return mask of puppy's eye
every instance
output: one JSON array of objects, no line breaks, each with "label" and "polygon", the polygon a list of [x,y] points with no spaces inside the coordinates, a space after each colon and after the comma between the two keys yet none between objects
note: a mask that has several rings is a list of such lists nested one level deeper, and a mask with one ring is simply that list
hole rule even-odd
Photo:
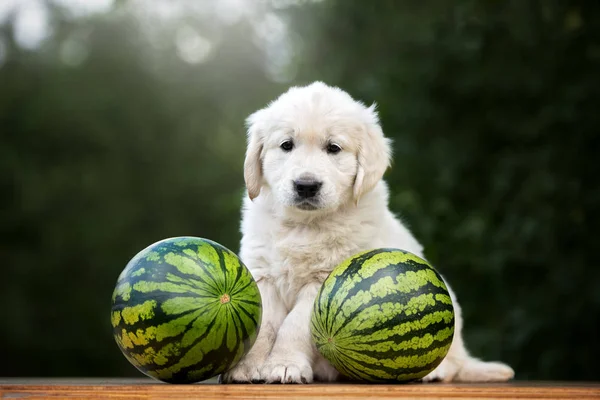
[{"label": "puppy's eye", "polygon": [[340,146],[334,143],[329,143],[326,149],[329,154],[336,154],[340,152],[342,150]]},{"label": "puppy's eye", "polygon": [[288,152],[292,150],[294,146],[293,141],[291,140],[286,140],[280,144],[280,147],[283,151]]}]

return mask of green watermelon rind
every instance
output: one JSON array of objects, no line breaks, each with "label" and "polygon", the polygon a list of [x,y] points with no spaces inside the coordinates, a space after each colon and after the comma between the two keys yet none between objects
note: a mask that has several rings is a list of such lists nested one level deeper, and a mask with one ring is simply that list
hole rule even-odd
[{"label": "green watermelon rind", "polygon": [[259,289],[250,272],[234,253],[217,243],[210,240],[196,237],[175,237],[152,244],[134,256],[119,276],[112,298],[111,322],[116,343],[127,359],[141,372],[156,379],[171,383],[193,383],[208,379],[224,372],[236,365],[249,350],[256,339],[262,318],[262,306]]},{"label": "green watermelon rind", "polygon": [[372,382],[408,382],[422,378],[437,367],[445,357],[451,345],[454,333],[454,311],[451,298],[441,275],[423,259],[400,249],[384,248],[367,251],[354,255],[337,266],[326,279],[315,300],[311,320],[311,335],[318,350],[340,373],[353,380]]}]

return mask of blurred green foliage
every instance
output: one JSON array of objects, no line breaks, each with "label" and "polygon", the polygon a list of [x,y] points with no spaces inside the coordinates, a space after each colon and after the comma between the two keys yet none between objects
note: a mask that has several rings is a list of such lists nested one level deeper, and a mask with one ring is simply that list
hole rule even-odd
[{"label": "blurred green foliage", "polygon": [[[295,5],[273,2],[259,36],[254,18],[225,23],[208,14],[186,15],[180,20],[217,44],[208,58],[199,64],[184,61],[174,44],[176,32],[156,25],[153,41],[140,20],[119,3],[109,13],[83,18],[68,18],[59,8],[52,8],[53,33],[38,50],[23,50],[16,44],[10,20],[0,27],[6,55],[0,69],[0,257],[3,261],[0,289],[3,313],[0,319],[0,376],[137,376],[113,343],[108,318],[111,291],[119,273],[135,252],[164,237],[188,235],[208,237],[238,251],[239,209],[243,190],[244,118],[292,85],[318,80],[344,88],[357,99],[378,103],[384,132],[394,140],[395,162],[386,177],[391,187],[391,208],[402,216],[426,248],[426,254],[452,284],[464,308],[466,341],[476,356],[509,362],[520,379],[599,379],[595,363],[600,354],[600,264],[597,251],[600,196],[600,133],[600,6],[594,2],[490,1],[325,1]],[[79,47],[85,48],[85,57],[74,63],[67,56]],[[274,39],[280,23],[286,23],[287,42]]]}]

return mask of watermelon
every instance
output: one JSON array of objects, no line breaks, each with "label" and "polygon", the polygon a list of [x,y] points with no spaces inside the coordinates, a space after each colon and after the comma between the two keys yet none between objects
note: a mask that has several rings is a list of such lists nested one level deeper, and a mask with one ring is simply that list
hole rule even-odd
[{"label": "watermelon", "polygon": [[451,298],[442,277],[424,260],[411,253],[402,250],[385,248],[368,251],[353,256],[336,267],[327,278],[321,288],[315,301],[311,318],[311,334],[318,350],[340,373],[351,379],[372,382],[405,382],[420,379],[436,368],[446,355],[452,342],[454,331],[454,312]]},{"label": "watermelon", "polygon": [[146,375],[165,382],[174,383],[191,383],[204,380],[224,372],[233,367],[249,350],[257,337],[262,315],[261,297],[257,285],[249,271],[234,253],[217,243],[206,239],[191,237],[178,237],[157,242],[138,253],[127,265],[119,277],[112,299],[111,319],[115,341],[129,362]]}]

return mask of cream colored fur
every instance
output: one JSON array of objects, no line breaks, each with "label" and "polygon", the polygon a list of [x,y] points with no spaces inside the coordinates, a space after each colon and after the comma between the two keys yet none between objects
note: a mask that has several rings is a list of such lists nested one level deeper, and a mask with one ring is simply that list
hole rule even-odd
[{"label": "cream colored fur", "polygon": [[[313,302],[322,282],[337,264],[359,251],[384,247],[404,249],[423,257],[423,248],[402,223],[388,208],[388,189],[382,177],[390,162],[391,152],[390,141],[384,137],[374,107],[368,108],[341,90],[318,82],[308,86],[292,88],[267,107],[251,115],[248,120],[248,146],[244,172],[249,197],[245,199],[243,209],[241,257],[258,282],[263,302],[263,321],[257,341],[249,353],[234,369],[223,375],[223,382],[243,382],[258,381],[292,383],[335,380],[339,374],[317,352],[310,338],[309,323]],[[513,377],[513,370],[504,364],[479,361],[468,354],[462,339],[462,319],[459,305],[452,292],[456,314],[455,337],[448,356],[425,380],[460,381],[504,381]],[[315,179],[322,182],[313,210],[299,209],[292,182],[301,177]],[[279,147],[285,140],[292,140],[295,148],[286,152]],[[332,143],[342,148],[338,154],[327,153],[327,146]]]}]

